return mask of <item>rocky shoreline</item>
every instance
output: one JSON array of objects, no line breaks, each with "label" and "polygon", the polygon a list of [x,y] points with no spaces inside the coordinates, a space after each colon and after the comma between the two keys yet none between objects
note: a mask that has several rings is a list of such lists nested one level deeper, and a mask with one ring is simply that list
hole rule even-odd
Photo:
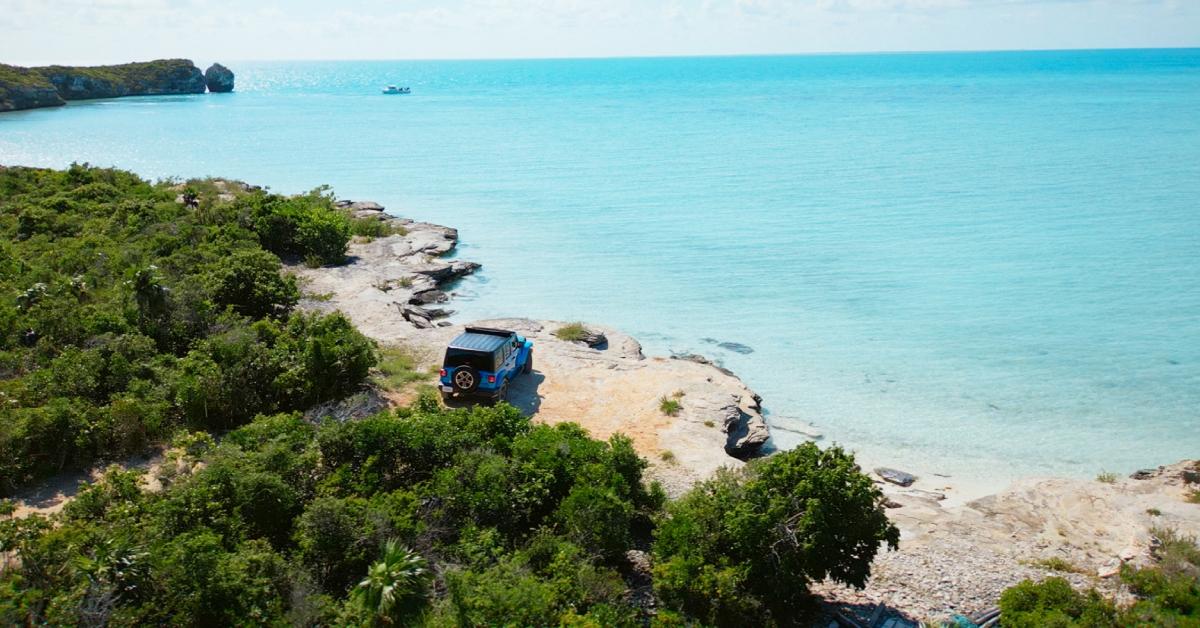
[{"label": "rocky shoreline", "polygon": [[[954,613],[969,615],[993,608],[1003,590],[1023,580],[1063,575],[1077,587],[1094,587],[1119,598],[1128,595],[1114,576],[1122,563],[1148,564],[1155,545],[1155,529],[1169,528],[1186,535],[1200,535],[1200,507],[1188,500],[1200,487],[1200,463],[1188,461],[1110,482],[1059,478],[1023,480],[998,493],[952,505],[945,495],[954,489],[943,481],[917,478],[897,469],[881,468],[870,471],[887,498],[890,518],[902,531],[900,550],[879,554],[867,587],[861,591],[823,582],[813,588],[824,597],[831,617],[854,618],[860,626],[888,618],[915,621],[942,619]],[[535,373],[519,379],[509,393],[513,404],[536,420],[551,423],[575,421],[600,438],[623,432],[650,463],[650,475],[676,496],[722,467],[739,467],[746,458],[765,453],[770,433],[763,417],[762,400],[733,373],[699,355],[646,357],[637,341],[615,329],[589,324],[578,342],[562,341],[553,333],[565,323],[522,318],[478,322],[516,330],[535,341]],[[479,270],[479,264],[445,257],[457,247],[458,233],[453,228],[391,217],[376,202],[341,202],[356,218],[373,217],[401,227],[402,234],[351,243],[347,265],[325,268],[290,267],[302,281],[307,295],[301,307],[323,311],[342,310],[366,334],[383,343],[416,348],[427,368],[439,365],[441,347],[463,327],[448,321],[456,281]],[[677,399],[680,411],[672,417],[659,410],[660,399]]]},{"label": "rocky shoreline", "polygon": [[67,101],[145,95],[197,94],[209,92],[231,92],[234,87],[234,73],[220,64],[213,64],[205,73],[187,59],[168,59],[119,65],[82,67],[64,66],[52,66],[28,68],[0,64],[0,112],[59,106],[65,105]]},{"label": "rocky shoreline", "polygon": [[[592,341],[566,342],[553,333],[567,323],[523,318],[472,322],[516,330],[535,342],[535,372],[533,378],[518,378],[510,390],[510,403],[536,419],[550,424],[568,421],[579,423],[596,437],[605,438],[619,432],[631,437],[638,451],[652,463],[652,473],[672,495],[681,494],[696,481],[710,476],[721,466],[737,467],[761,452],[770,437],[759,397],[731,372],[700,356],[646,357],[636,339],[614,329],[588,323]],[[416,351],[427,369],[440,365],[441,348],[464,327],[446,320],[454,311],[440,306],[451,301],[454,282],[479,270],[480,264],[445,257],[457,247],[458,233],[453,228],[389,216],[378,203],[342,201],[338,204],[356,218],[387,221],[399,234],[351,242],[345,265],[312,269],[294,263],[290,270],[301,279],[306,295],[300,306],[314,311],[343,311],[365,335],[382,343],[400,345]],[[662,398],[676,399],[679,412],[669,416],[659,407]]]}]

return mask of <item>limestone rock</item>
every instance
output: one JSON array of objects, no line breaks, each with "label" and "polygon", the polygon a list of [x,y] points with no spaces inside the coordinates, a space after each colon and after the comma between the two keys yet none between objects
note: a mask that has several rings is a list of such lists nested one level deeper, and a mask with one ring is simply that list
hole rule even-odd
[{"label": "limestone rock", "polygon": [[874,472],[885,481],[904,487],[912,485],[916,480],[915,476],[906,472],[885,467],[875,468]]},{"label": "limestone rock", "polygon": [[725,450],[728,455],[744,460],[759,454],[762,447],[770,437],[769,429],[758,410],[758,405],[762,401],[755,395],[754,400],[748,407],[742,408],[742,398],[736,398],[734,402],[722,408],[723,423],[727,438]]},{"label": "limestone rock", "polygon": [[681,354],[672,354],[672,359],[682,360],[694,362],[700,364],[712,366],[722,373],[731,376],[736,376],[733,372],[720,364],[702,355],[693,353],[685,353]]},{"label": "limestone rock", "polygon": [[435,326],[431,323],[434,319],[447,317],[454,312],[449,310],[434,308],[426,308],[411,304],[397,304],[403,318],[411,323],[419,329],[429,329]]},{"label": "limestone rock", "polygon": [[216,93],[223,93],[232,92],[234,88],[235,77],[233,72],[226,67],[218,63],[215,63],[205,71],[204,77],[206,85],[209,92]]},{"label": "limestone rock", "polygon": [[754,352],[754,349],[744,344],[735,342],[721,341],[717,339],[707,337],[702,339],[704,342],[715,345],[725,350],[745,355]]},{"label": "limestone rock", "polygon": [[579,344],[583,344],[594,349],[600,349],[607,347],[608,341],[607,336],[602,332],[585,328],[579,339],[572,341]]},{"label": "limestone rock", "polygon": [[424,275],[432,279],[438,284],[446,283],[474,273],[482,266],[479,263],[459,260],[455,260],[447,264],[441,263],[431,268],[419,270],[416,273]]},{"label": "limestone rock", "polygon": [[419,305],[437,303],[444,303],[449,301],[449,295],[441,290],[433,289],[415,293],[409,301],[410,304]]}]

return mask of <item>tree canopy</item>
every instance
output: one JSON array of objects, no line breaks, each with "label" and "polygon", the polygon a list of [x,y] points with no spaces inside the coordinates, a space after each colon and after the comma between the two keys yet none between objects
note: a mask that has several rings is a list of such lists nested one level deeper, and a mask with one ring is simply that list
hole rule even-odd
[{"label": "tree canopy", "polygon": [[298,409],[340,396],[357,387],[375,361],[372,344],[339,315],[313,316],[293,312],[300,294],[293,277],[281,273],[280,255],[313,256],[323,263],[340,261],[349,238],[348,220],[321,192],[289,198],[257,190],[223,203],[210,193],[198,203],[176,202],[177,191],[169,183],[151,184],[123,171],[76,166],[64,171],[0,167],[0,338],[0,496],[49,473],[128,455],[182,427],[224,429],[243,423],[257,414]]}]

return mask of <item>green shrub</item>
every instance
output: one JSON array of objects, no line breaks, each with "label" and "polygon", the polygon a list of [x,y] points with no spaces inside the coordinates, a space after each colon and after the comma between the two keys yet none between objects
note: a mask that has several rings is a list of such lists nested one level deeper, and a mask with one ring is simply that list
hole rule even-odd
[{"label": "green shrub", "polygon": [[999,603],[1005,628],[1031,628],[1081,626],[1101,627],[1118,625],[1116,609],[1112,603],[1105,600],[1093,589],[1084,593],[1076,592],[1064,578],[1052,577],[1038,583],[1027,580],[1006,590],[1001,597]]},{"label": "green shrub", "polygon": [[352,600],[357,609],[370,625],[406,624],[414,620],[427,603],[426,595],[431,575],[423,558],[393,540],[385,542],[381,559],[369,566],[365,577],[353,589]]},{"label": "green shrub", "polygon": [[611,490],[595,486],[576,485],[557,507],[556,519],[566,537],[581,547],[606,560],[614,560],[629,548],[632,540],[630,530],[634,514],[634,505]]},{"label": "green shrub", "polygon": [[1194,538],[1180,535],[1170,529],[1153,529],[1152,534],[1159,542],[1156,552],[1158,564],[1147,568],[1136,568],[1129,565],[1121,566],[1120,578],[1136,597],[1135,602],[1124,608],[1119,608],[1093,590],[1077,592],[1063,578],[1050,578],[1040,583],[1026,581],[1008,589],[1002,594],[1000,606],[1005,626],[1078,626],[1082,627],[1125,626],[1192,626],[1200,614],[1200,551]]},{"label": "green shrub", "polygon": [[386,518],[373,511],[365,499],[358,497],[344,498],[319,498],[310,503],[297,522],[296,536],[300,560],[312,569],[318,581],[327,592],[340,596],[360,579],[372,560],[376,557],[391,534]]},{"label": "green shrub", "polygon": [[583,340],[587,336],[588,331],[582,322],[574,322],[563,326],[554,331],[553,335],[562,340],[570,342],[579,341]]},{"label": "green shrub", "polygon": [[287,315],[299,299],[299,292],[294,277],[281,275],[281,262],[275,255],[260,249],[246,249],[237,251],[216,263],[209,273],[208,282],[213,302],[219,306],[228,306],[241,315],[253,318],[275,317]]},{"label": "green shrub", "polygon": [[260,191],[238,198],[234,205],[239,214],[246,216],[249,227],[256,232],[263,247],[277,255],[319,260],[320,264],[342,263],[351,234],[351,225],[348,217],[333,207],[332,200],[320,190],[305,195],[294,197],[285,197]]},{"label": "green shrub", "polygon": [[353,236],[369,238],[376,238],[385,237],[393,235],[403,235],[407,234],[407,229],[390,220],[382,220],[378,218],[369,217],[363,218],[356,218],[350,217],[350,231]]},{"label": "green shrub", "polygon": [[682,406],[678,399],[662,396],[659,401],[659,409],[664,415],[671,416],[677,416],[682,409]]},{"label": "green shrub", "polygon": [[1034,561],[1030,564],[1047,570],[1066,573],[1083,573],[1083,570],[1066,560],[1059,557],[1053,557]]},{"label": "green shrub", "polygon": [[804,606],[809,583],[829,578],[855,587],[865,586],[873,559],[881,543],[897,546],[899,531],[886,519],[880,490],[856,467],[853,457],[836,446],[823,451],[810,442],[751,464],[742,472],[722,471],[714,478],[700,484],[667,508],[671,516],[658,527],[654,541],[656,591],[668,606],[709,622],[725,625],[745,624],[748,617],[791,617]]}]

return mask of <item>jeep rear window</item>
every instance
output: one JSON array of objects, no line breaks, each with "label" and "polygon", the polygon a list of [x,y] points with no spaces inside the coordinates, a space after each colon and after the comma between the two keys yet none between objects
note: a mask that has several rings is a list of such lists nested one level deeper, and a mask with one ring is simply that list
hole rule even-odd
[{"label": "jeep rear window", "polygon": [[483,371],[494,372],[493,354],[489,353],[484,354],[482,353],[459,349],[449,348],[446,353],[443,365],[447,368],[456,367],[466,365],[470,366],[479,371]]}]

